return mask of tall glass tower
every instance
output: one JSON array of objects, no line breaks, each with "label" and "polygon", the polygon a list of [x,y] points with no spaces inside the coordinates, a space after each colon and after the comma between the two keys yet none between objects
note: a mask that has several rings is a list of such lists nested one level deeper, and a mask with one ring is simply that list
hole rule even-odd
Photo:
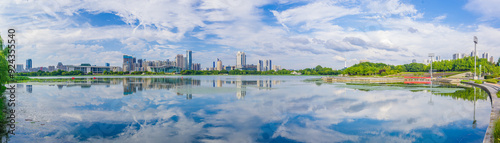
[{"label": "tall glass tower", "polygon": [[185,67],[189,70],[192,70],[192,51],[191,50],[187,50],[186,53],[186,66],[188,67]]},{"label": "tall glass tower", "polygon": [[26,62],[26,70],[30,70],[32,67],[32,59],[27,59]]}]

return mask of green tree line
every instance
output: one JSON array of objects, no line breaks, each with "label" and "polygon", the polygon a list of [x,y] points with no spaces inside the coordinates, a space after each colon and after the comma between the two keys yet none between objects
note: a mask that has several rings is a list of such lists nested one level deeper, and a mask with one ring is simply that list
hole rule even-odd
[{"label": "green tree line", "polygon": [[[356,64],[346,69],[342,72],[343,74],[354,75],[389,75],[398,73],[403,72],[430,72],[430,65],[426,65],[421,63],[413,63],[401,65],[393,66],[395,65],[389,65],[382,63],[375,63],[365,62],[363,63]],[[432,69],[439,72],[452,71],[474,71],[474,57],[465,57],[465,58],[454,60],[448,60],[436,61],[432,63]],[[481,73],[485,73],[494,74],[500,72],[500,67],[492,63],[487,61],[487,59],[479,58],[477,60],[477,72],[479,72],[479,65],[481,65]]]}]

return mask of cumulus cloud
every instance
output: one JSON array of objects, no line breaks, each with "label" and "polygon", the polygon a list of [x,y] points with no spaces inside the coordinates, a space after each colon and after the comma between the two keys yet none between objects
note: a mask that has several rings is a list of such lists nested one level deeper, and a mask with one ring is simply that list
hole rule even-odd
[{"label": "cumulus cloud", "polygon": [[342,41],[338,41],[331,39],[327,41],[326,40],[325,46],[326,48],[334,50],[339,52],[343,52],[356,51],[360,49],[360,47],[352,45],[346,42]]},{"label": "cumulus cloud", "polygon": [[469,0],[465,6],[463,7],[467,10],[483,15],[483,20],[487,20],[494,19],[498,20],[500,17],[500,15],[497,14],[500,13],[500,9],[497,7],[500,5],[500,1],[494,0]]},{"label": "cumulus cloud", "polygon": [[[445,59],[450,58],[453,50],[468,53],[471,49],[469,40],[472,35],[481,35],[480,39],[485,39],[481,46],[486,51],[491,53],[500,52],[493,46],[500,45],[496,40],[486,40],[492,35],[497,35],[498,28],[480,22],[470,30],[464,31],[441,23],[447,16],[430,17],[435,21],[418,21],[426,11],[418,11],[411,2],[396,0],[351,1],[309,1],[281,0],[277,1],[257,0],[253,1],[237,0],[233,1],[219,0],[191,0],[185,1],[175,0],[144,2],[128,1],[76,1],[62,0],[49,2],[31,1],[0,1],[0,28],[13,26],[18,29],[19,49],[18,62],[32,57],[35,66],[43,66],[52,65],[69,57],[92,57],[88,55],[101,55],[113,53],[112,58],[120,53],[135,55],[140,58],[148,57],[152,60],[170,58],[188,49],[198,52],[207,52],[211,54],[198,53],[206,57],[193,57],[204,66],[211,65],[211,59],[221,58],[226,61],[234,60],[234,55],[226,55],[238,51],[246,51],[249,63],[255,64],[257,60],[270,58],[282,60],[282,66],[286,68],[304,68],[322,64],[341,68],[344,63],[339,62],[331,63],[321,59],[330,59],[333,54],[345,54],[355,59],[378,59],[391,64],[404,64],[408,57],[400,55],[412,55],[416,59],[424,58],[421,53],[433,52]],[[122,25],[113,25],[95,26],[78,19],[84,12],[92,15],[104,13],[115,15],[126,24]],[[485,0],[471,0],[464,7],[468,10],[482,14],[485,19],[497,18],[491,7],[496,2]],[[65,52],[61,48],[73,49],[79,45],[91,46],[98,45],[104,47],[99,49],[85,50],[79,53]],[[104,59],[96,62],[83,58],[70,58],[69,64],[88,62],[95,64],[104,64]],[[266,5],[294,5],[289,7],[279,7],[275,9],[265,9]],[[109,63],[120,63],[121,59],[107,58]],[[312,60],[302,63],[295,61],[298,57]],[[306,58],[312,55],[316,58]],[[374,55],[368,52],[381,54]]]}]

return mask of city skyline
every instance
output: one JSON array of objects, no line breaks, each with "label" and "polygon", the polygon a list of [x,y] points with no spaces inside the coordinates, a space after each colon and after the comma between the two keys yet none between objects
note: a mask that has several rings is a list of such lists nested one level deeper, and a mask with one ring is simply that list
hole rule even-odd
[{"label": "city skyline", "polygon": [[[408,63],[408,59],[425,59],[428,53],[434,53],[444,59],[453,59],[449,51],[473,51],[472,35],[478,36],[479,40],[477,47],[478,51],[488,51],[492,54],[500,52],[500,42],[494,38],[500,35],[500,19],[498,7],[500,2],[495,0],[439,1],[405,1],[395,0],[347,1],[275,1],[271,0],[253,1],[222,1],[188,0],[137,4],[132,1],[119,5],[110,5],[100,1],[84,2],[78,4],[68,1],[40,2],[40,3],[5,1],[0,2],[0,26],[18,29],[16,36],[17,62],[29,59],[37,60],[36,66],[46,67],[60,61],[68,63],[83,63],[120,65],[122,55],[129,54],[154,60],[173,59],[177,53],[182,53],[187,50],[198,51],[193,54],[193,63],[199,63],[203,66],[212,64],[213,59],[219,58],[225,61],[236,61],[234,54],[238,51],[245,51],[248,56],[247,61],[254,63],[259,60],[271,58],[287,68],[294,69],[310,68],[319,65],[340,69],[344,67],[344,61],[350,66],[364,59],[374,62],[381,62],[395,65]],[[0,31],[0,36],[6,37],[7,31]]]}]

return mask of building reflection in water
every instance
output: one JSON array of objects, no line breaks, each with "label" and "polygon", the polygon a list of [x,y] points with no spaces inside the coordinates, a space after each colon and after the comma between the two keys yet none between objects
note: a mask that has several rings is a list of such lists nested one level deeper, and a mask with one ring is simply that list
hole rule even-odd
[{"label": "building reflection in water", "polygon": [[[136,91],[151,90],[170,90],[180,86],[199,86],[200,84],[200,80],[193,79],[189,78],[124,78],[122,83],[123,83],[124,90],[123,94],[125,95],[129,95],[138,92]],[[187,99],[192,99],[192,95],[185,94]],[[179,96],[179,94],[183,95],[181,93],[177,93]]]},{"label": "building reflection in water", "polygon": [[247,87],[256,87],[260,90],[265,89],[263,90],[268,90],[272,89],[273,85],[278,85],[282,82],[279,80],[268,80],[270,79],[262,80],[242,80],[241,78],[237,78],[234,80],[228,80],[226,81],[218,79],[219,80],[212,80],[213,87],[223,87],[223,84],[234,84],[236,87],[236,97],[239,99],[244,99],[247,93]]},{"label": "building reflection in water", "polygon": [[33,91],[32,86],[33,85],[26,85],[26,90],[28,93],[32,93],[32,89]]},{"label": "building reflection in water", "polygon": [[[64,86],[68,87],[72,87],[91,88],[91,85],[104,85],[109,88],[110,85],[123,84],[123,95],[131,95],[135,93],[140,92],[147,90],[176,90],[183,89],[180,91],[176,91],[177,95],[181,96],[185,95],[188,100],[192,99],[193,86],[201,86],[201,80],[189,78],[103,78],[101,79],[96,79],[92,80],[82,81],[73,82],[69,84],[57,84],[57,88],[60,89],[64,88]],[[271,90],[274,85],[278,85],[282,82],[279,80],[272,80],[268,79],[258,80],[242,80],[240,77],[235,79],[225,80],[220,80],[222,79],[203,81],[210,86],[218,88],[226,86],[232,88],[228,85],[235,85],[236,89],[236,97],[239,99],[244,99],[247,93],[247,87],[251,87],[256,88],[259,90]],[[26,91],[30,93],[32,92],[32,85],[26,85]]]}]

